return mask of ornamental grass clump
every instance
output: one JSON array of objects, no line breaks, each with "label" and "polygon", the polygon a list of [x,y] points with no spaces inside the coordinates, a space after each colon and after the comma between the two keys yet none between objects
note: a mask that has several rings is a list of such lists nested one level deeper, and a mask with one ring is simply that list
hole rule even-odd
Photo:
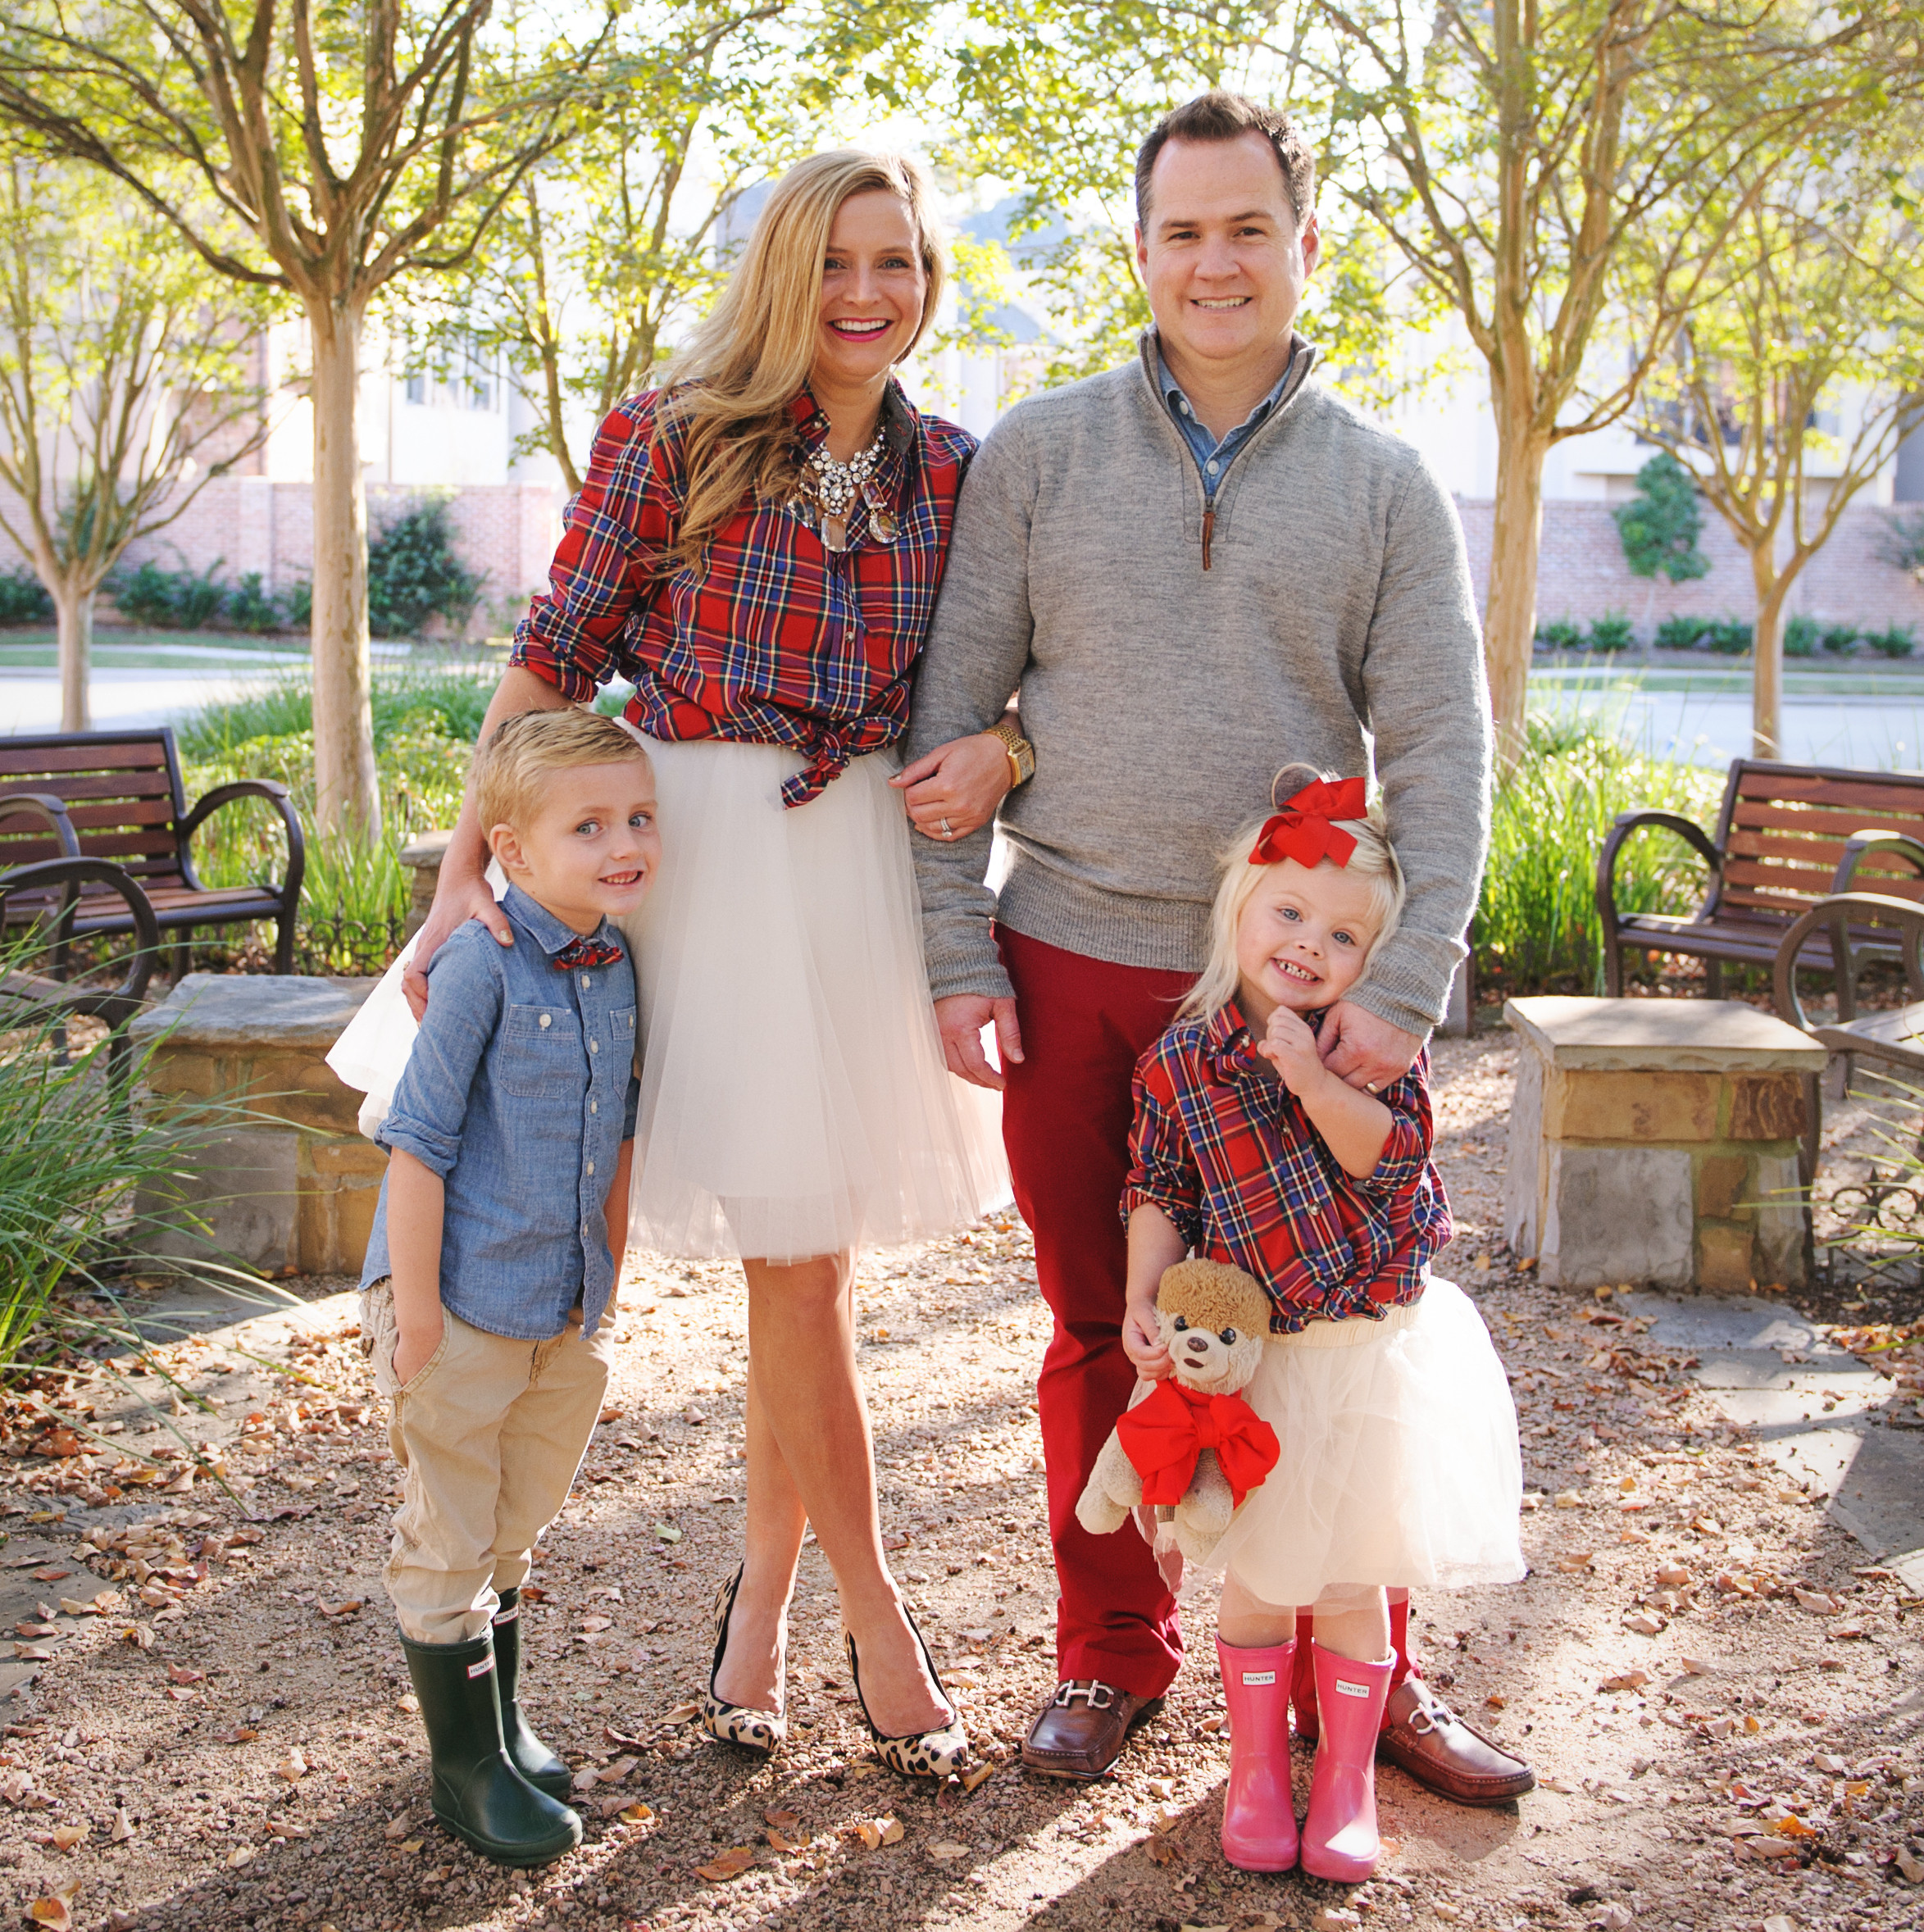
[{"label": "ornamental grass clump", "polygon": [[[1590,722],[1537,718],[1530,721],[1523,756],[1498,780],[1493,803],[1492,848],[1470,935],[1480,981],[1505,993],[1601,993],[1603,959],[1594,887],[1599,852],[1619,812],[1640,808],[1665,809],[1709,827],[1721,798],[1723,774],[1646,756]],[[1653,830],[1631,839],[1620,858],[1617,875],[1617,903],[1626,911],[1685,912],[1700,901],[1705,869],[1675,835]]]},{"label": "ornamental grass clump", "polygon": [[[7,1124],[0,1139],[0,1376],[14,1375],[97,1342],[111,1345],[125,1325],[114,1321],[119,1284],[130,1271],[180,1272],[184,1266],[201,1281],[233,1290],[266,1292],[257,1276],[217,1260],[188,1264],[154,1256],[157,1241],[185,1232],[207,1244],[207,1225],[187,1203],[196,1154],[253,1118],[244,1108],[211,1102],[161,1114],[144,1111],[107,1078],[107,1043],[75,1051],[58,1012],[11,998],[0,1010],[0,1119]],[[32,941],[18,939],[0,948],[0,976],[23,974],[35,962]],[[143,1062],[137,1055],[132,1073],[137,1084]]]}]

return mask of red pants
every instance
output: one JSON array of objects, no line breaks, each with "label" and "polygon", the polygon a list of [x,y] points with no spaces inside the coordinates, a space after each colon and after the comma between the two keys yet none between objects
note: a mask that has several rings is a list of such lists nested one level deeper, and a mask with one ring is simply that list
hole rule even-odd
[{"label": "red pants", "polygon": [[[1173,1680],[1184,1656],[1174,1602],[1146,1544],[1130,1524],[1112,1535],[1092,1536],[1076,1521],[1075,1507],[1102,1446],[1127,1404],[1135,1375],[1120,1341],[1126,1289],[1126,1239],[1119,1206],[1127,1170],[1133,1072],[1138,1058],[1169,1024],[1194,975],[1097,961],[1001,928],[998,945],[1017,998],[1025,1059],[1007,1065],[1003,1130],[1018,1207],[1034,1236],[1039,1288],[1055,1319],[1037,1388],[1046,1466],[1050,1531],[1058,1580],[1058,1656],[1060,1678],[1098,1678],[1135,1696],[1160,1695]],[[1407,1671],[1407,1610],[1398,1605],[1391,1616],[1399,1680]],[[1299,1648],[1300,1666],[1310,1659],[1307,1639]]]},{"label": "red pants", "polygon": [[1128,1401],[1135,1375],[1120,1341],[1126,1286],[1126,1243],[1119,1206],[1127,1170],[1132,1076],[1137,1059],[1168,1025],[1194,976],[1090,960],[1003,929],[998,935],[1003,959],[1015,988],[1025,1059],[1007,1066],[1003,1126],[1017,1205],[1034,1237],[1039,1284],[1055,1322],[1037,1387],[1046,1462],[1050,1529],[1058,1578],[1058,1657],[1061,1678],[1098,1678],[1135,1696],[1160,1695],[1174,1680],[1183,1655],[1174,1603],[1148,1548],[1131,1525],[1111,1535],[1093,1536],[1077,1523],[1074,1509],[1098,1452]]}]

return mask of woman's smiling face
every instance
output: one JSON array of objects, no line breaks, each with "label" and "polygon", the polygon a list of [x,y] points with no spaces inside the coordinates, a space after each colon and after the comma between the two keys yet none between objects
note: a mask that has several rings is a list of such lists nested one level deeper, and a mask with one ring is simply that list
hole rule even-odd
[{"label": "woman's smiling face", "polygon": [[817,381],[836,389],[871,385],[906,355],[921,324],[927,290],[927,277],[913,220],[905,202],[888,189],[871,189],[848,197],[836,213],[826,254],[818,343],[813,373]]}]

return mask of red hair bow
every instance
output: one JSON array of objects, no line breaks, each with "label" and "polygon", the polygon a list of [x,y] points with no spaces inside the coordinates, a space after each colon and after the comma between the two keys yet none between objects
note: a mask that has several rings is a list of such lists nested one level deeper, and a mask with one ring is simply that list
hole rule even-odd
[{"label": "red hair bow", "polygon": [[1355,848],[1357,840],[1333,821],[1363,819],[1367,810],[1365,780],[1357,777],[1333,781],[1317,780],[1303,789],[1265,822],[1247,858],[1251,865],[1271,865],[1291,858],[1308,869],[1326,857],[1339,867],[1344,866]]}]

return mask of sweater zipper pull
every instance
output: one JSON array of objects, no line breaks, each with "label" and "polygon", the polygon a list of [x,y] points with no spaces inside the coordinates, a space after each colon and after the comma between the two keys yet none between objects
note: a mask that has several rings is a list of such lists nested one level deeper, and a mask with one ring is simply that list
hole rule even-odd
[{"label": "sweater zipper pull", "polygon": [[1202,524],[1202,568],[1206,572],[1211,569],[1211,551],[1213,531],[1214,510],[1212,502],[1207,502]]}]

